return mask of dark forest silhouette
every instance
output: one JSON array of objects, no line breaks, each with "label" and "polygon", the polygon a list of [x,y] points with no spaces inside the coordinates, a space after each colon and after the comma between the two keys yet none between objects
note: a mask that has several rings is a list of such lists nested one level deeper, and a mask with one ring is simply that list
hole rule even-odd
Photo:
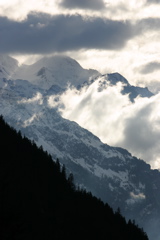
[{"label": "dark forest silhouette", "polygon": [[147,234],[134,223],[136,222],[129,220],[128,223],[121,214],[119,209],[114,213],[112,208],[95,197],[83,190],[76,188],[73,181],[73,175],[66,176],[65,166],[61,166],[58,160],[54,162],[48,152],[44,152],[42,147],[37,147],[35,143],[22,136],[20,132],[18,132],[12,128],[0,116],[0,207],[0,239],[5,240],[44,240],[81,239],[116,240],[120,239],[127,240],[148,240]]}]

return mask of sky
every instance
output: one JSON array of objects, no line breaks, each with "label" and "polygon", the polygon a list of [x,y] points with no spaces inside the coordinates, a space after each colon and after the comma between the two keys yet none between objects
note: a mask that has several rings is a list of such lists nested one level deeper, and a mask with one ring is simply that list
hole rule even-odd
[{"label": "sky", "polygon": [[[134,104],[130,103],[127,96],[121,96],[119,86],[114,90],[111,88],[109,93],[103,92],[97,96],[96,86],[82,93],[78,97],[73,89],[68,91],[61,99],[66,107],[63,116],[76,121],[83,126],[90,129],[104,141],[109,144],[121,146],[127,148],[134,154],[152,164],[153,168],[160,168],[160,152],[159,148],[160,138],[160,111],[159,107],[160,95],[158,93],[160,89],[160,23],[160,0],[49,0],[0,0],[0,53],[9,55],[17,58],[20,62],[30,64],[42,56],[61,54],[69,56],[73,58],[79,62],[83,68],[89,68],[96,69],[102,73],[120,72],[131,84],[139,86],[146,86],[157,95],[150,99],[145,99],[137,98]],[[86,99],[88,105],[83,105],[84,101],[81,99]],[[73,105],[74,101],[78,105]]]},{"label": "sky", "polygon": [[22,62],[32,63],[37,58],[43,55],[65,54],[74,58],[85,68],[95,68],[102,73],[111,72],[119,72],[124,76],[132,83],[143,86],[148,86],[152,91],[157,92],[160,88],[160,82],[159,78],[160,68],[160,44],[159,40],[160,30],[160,19],[159,15],[160,9],[160,0],[61,0],[0,0],[0,53],[5,53],[18,58]]}]

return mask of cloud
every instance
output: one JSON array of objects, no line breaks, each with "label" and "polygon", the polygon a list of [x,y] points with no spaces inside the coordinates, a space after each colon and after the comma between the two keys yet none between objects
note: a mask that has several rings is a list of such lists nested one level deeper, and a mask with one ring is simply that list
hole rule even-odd
[{"label": "cloud", "polygon": [[40,12],[44,12],[52,14],[57,14],[58,12],[58,7],[57,9],[58,0],[33,0],[26,0],[28,1],[20,0],[0,0],[0,14],[1,16],[5,16],[11,19],[15,19],[19,21],[26,19],[28,13],[32,11]]},{"label": "cloud", "polygon": [[[137,21],[136,20],[135,29],[140,33],[152,33],[154,32],[156,36],[158,30],[159,32],[160,30],[160,18],[158,17],[147,17],[149,18],[144,18]],[[150,37],[150,35],[147,36],[146,34],[146,37]],[[153,35],[152,38],[153,40]]]},{"label": "cloud", "polygon": [[160,70],[160,62],[156,61],[152,62],[146,64],[140,68],[140,72],[143,74],[148,74],[158,70]]},{"label": "cloud", "polygon": [[135,194],[134,192],[130,192],[130,196],[131,198],[126,200],[126,201],[128,205],[132,205],[136,203],[146,199],[146,195],[145,197],[144,193],[139,193]]},{"label": "cloud", "polygon": [[41,105],[43,104],[43,101],[42,94],[38,92],[37,91],[36,96],[35,94],[32,98],[26,99],[28,98],[24,98],[16,103],[21,104],[25,104],[23,103],[30,104],[35,103],[36,104],[37,103]]},{"label": "cloud", "polygon": [[21,106],[19,107],[23,107],[23,105],[25,105],[27,116],[28,116],[27,119],[23,119],[24,123],[23,121],[23,127],[26,127],[30,125],[34,120],[39,118],[41,114],[41,111],[44,99],[43,98],[42,94],[39,92],[37,92],[33,97],[29,98],[23,98],[19,101],[17,101],[17,105],[18,104]]},{"label": "cloud", "polygon": [[159,4],[160,2],[160,0],[146,0],[146,3],[150,4],[154,3],[152,4],[156,3],[154,4]]},{"label": "cloud", "polygon": [[[121,91],[123,87],[121,84],[113,87],[108,85],[103,91],[99,91],[99,81],[97,80],[88,88],[83,88],[81,92],[74,89],[68,89],[60,98],[60,104],[64,107],[60,109],[62,116],[78,123],[83,127],[89,130],[99,137],[103,142],[113,146],[120,146],[130,151],[133,155],[142,159],[151,164],[152,168],[160,168],[160,127],[160,108],[159,104],[160,100],[160,93],[150,98],[137,98],[134,103],[130,102],[128,95],[122,95]],[[101,81],[103,81],[102,77]]]},{"label": "cloud", "polygon": [[100,1],[94,0],[67,0],[62,0],[60,3],[61,6],[65,8],[73,9],[75,8],[86,9],[97,10],[95,11],[101,10],[105,8],[105,4],[104,4],[103,0],[98,0]]},{"label": "cloud", "polygon": [[147,197],[143,194],[145,193],[140,193],[136,194],[132,192],[131,191],[130,195],[133,199],[138,200],[142,200],[146,198]]},{"label": "cloud", "polygon": [[[160,94],[158,94],[153,97],[149,99],[147,98],[143,99],[139,98],[136,99],[135,104],[128,110],[130,111],[129,116],[125,116],[124,126],[125,126],[123,134],[124,134],[124,138],[119,142],[120,146],[125,147],[137,156],[145,160],[155,168],[160,168],[160,157],[159,159],[160,151],[159,147],[160,143],[160,108],[159,104],[160,98]],[[133,111],[133,113],[130,112]]]},{"label": "cloud", "polygon": [[19,22],[11,20],[5,17],[0,17],[0,30],[1,34],[0,43],[0,53],[17,53],[40,54],[49,53],[57,51],[58,52],[69,51],[83,49],[112,49],[117,50],[122,49],[130,38],[134,37],[135,32],[133,31],[131,22],[117,21],[107,19],[103,19],[98,17],[90,18],[86,19],[79,15],[58,15],[52,16],[47,14],[37,13],[33,13],[28,16],[26,20]]}]

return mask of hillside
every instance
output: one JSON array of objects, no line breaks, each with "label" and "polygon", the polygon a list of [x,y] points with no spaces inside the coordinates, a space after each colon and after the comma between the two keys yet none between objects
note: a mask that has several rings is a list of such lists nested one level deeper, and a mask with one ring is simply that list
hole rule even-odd
[{"label": "hillside", "polygon": [[71,174],[66,179],[65,167],[60,167],[59,162],[53,162],[50,155],[43,151],[42,147],[38,148],[34,142],[30,142],[27,138],[23,137],[7,124],[6,124],[1,116],[0,121],[0,144],[1,148],[0,169],[0,239],[24,239],[46,239],[62,239],[66,238],[73,239],[110,239],[115,240],[119,239],[128,240],[148,240],[146,234],[131,221],[126,222],[119,212],[114,213],[110,207],[88,193],[82,190],[76,190],[73,184],[73,178]]},{"label": "hillside", "polygon": [[[151,240],[159,240],[160,208],[159,204],[160,200],[160,174],[158,170],[152,170],[149,164],[133,156],[125,149],[110,146],[100,141],[100,139],[87,130],[81,127],[76,123],[63,118],[58,111],[57,106],[52,106],[59,101],[59,95],[64,91],[65,87],[61,81],[64,72],[68,71],[67,76],[71,76],[71,84],[74,79],[73,75],[77,68],[80,70],[79,77],[85,70],[74,61],[69,59],[72,63],[73,73],[69,67],[68,60],[62,58],[57,62],[51,58],[45,65],[48,69],[50,63],[53,68],[53,61],[56,65],[55,69],[59,69],[56,76],[60,86],[54,85],[48,89],[43,88],[38,82],[38,79],[43,82],[45,86],[47,79],[39,76],[34,84],[32,81],[37,74],[38,67],[33,75],[32,72],[27,72],[33,76],[32,80],[0,78],[0,111],[7,123],[35,142],[40,148],[41,144],[45,150],[55,159],[59,158],[60,164],[65,164],[67,173],[74,173],[75,184],[87,190],[92,192],[92,194],[111,206],[115,210],[120,207],[122,214],[128,219],[135,219],[139,226],[144,228]],[[137,94],[125,78],[119,74],[109,74],[110,82],[105,74],[102,78],[89,79],[80,86],[85,88],[92,86],[96,81],[98,86],[97,94],[101,94],[101,91],[108,91],[108,85],[113,85],[118,82],[125,83],[127,88],[131,90],[132,101]],[[147,97],[151,96],[147,89],[139,88],[140,93]],[[64,70],[61,77],[61,70],[60,66],[63,66]],[[82,103],[85,105],[87,99],[82,99]],[[54,84],[54,78],[51,78],[51,84]],[[39,66],[44,61],[39,61],[37,66]],[[67,64],[64,66],[60,63]],[[102,122],[98,122],[99,126]],[[115,132],[112,136],[115,137]]]}]

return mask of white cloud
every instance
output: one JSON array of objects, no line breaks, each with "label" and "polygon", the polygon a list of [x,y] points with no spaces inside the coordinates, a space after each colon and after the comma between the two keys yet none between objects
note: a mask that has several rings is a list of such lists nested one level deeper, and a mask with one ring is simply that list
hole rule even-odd
[{"label": "white cloud", "polygon": [[38,119],[38,114],[33,114],[30,118],[24,121],[23,126],[25,128],[31,125],[32,122],[36,119]]},{"label": "white cloud", "polygon": [[136,194],[132,192],[131,191],[130,195],[133,199],[138,200],[142,200],[146,198],[147,197],[143,194],[145,193],[140,193]]},{"label": "white cloud", "polygon": [[[92,68],[96,69],[103,74],[104,73],[109,73],[118,72],[124,76],[128,80],[130,84],[148,87],[152,91],[157,92],[160,88],[159,73],[160,75],[160,68],[155,69],[154,74],[151,72],[147,74],[143,74],[141,71],[142,66],[146,65],[151,62],[157,62],[160,57],[160,46],[158,38],[160,32],[151,32],[153,33],[147,32],[149,33],[143,33],[144,39],[141,35],[136,37],[133,39],[129,40],[125,47],[125,48],[118,50],[120,51],[108,50],[88,50],[82,51],[84,50],[73,52],[66,53],[71,56],[77,60],[84,68]],[[154,41],[153,43],[152,38]]]},{"label": "white cloud", "polygon": [[130,196],[131,198],[126,200],[127,204],[130,205],[134,204],[138,202],[146,199],[146,195],[145,197],[144,193],[139,193],[135,194],[134,192],[130,192]]},{"label": "white cloud", "polygon": [[119,146],[127,149],[134,155],[142,159],[151,164],[152,168],[160,168],[160,147],[159,149],[160,141],[160,94],[157,95],[151,98],[142,98],[138,97],[133,104],[129,100],[128,95],[122,95],[121,92],[122,85],[118,85],[113,87],[109,86],[103,91],[99,91],[99,87],[98,80],[88,88],[84,88],[80,93],[74,89],[68,89],[68,91],[60,97],[60,104],[66,107],[60,109],[63,117],[76,121],[83,127],[89,130],[99,137],[104,143],[115,146]]},{"label": "white cloud", "polygon": [[[93,9],[91,4],[91,9],[72,9],[62,8],[61,5],[62,0],[30,0],[26,1],[22,0],[0,0],[0,16],[6,16],[10,18],[17,19],[21,20],[25,18],[27,14],[31,11],[39,11],[51,14],[57,14],[61,13],[68,14],[78,14],[91,16],[95,15],[96,16],[106,17],[112,19],[121,19],[125,20],[128,19],[132,19],[132,20],[150,17],[154,16],[155,17],[159,17],[160,4],[154,4],[150,5],[146,4],[146,0],[132,0],[128,1],[124,0],[104,0],[104,5],[107,7],[93,13]],[[101,5],[103,5],[103,1],[101,0]],[[100,5],[100,3],[97,3],[97,6]],[[75,2],[70,0],[69,2]]]},{"label": "white cloud", "polygon": [[0,15],[2,16],[6,16],[13,19],[21,21],[25,19],[28,13],[32,11],[41,12],[47,13],[56,14],[58,13],[57,4],[57,0],[26,0],[28,1],[20,0],[1,0],[0,3]]},{"label": "white cloud", "polygon": [[41,93],[37,92],[37,94],[31,98],[27,99],[28,98],[23,98],[22,100],[18,101],[18,104],[23,104],[26,103],[24,104],[36,103],[40,105],[44,104],[43,103],[43,98]]}]

